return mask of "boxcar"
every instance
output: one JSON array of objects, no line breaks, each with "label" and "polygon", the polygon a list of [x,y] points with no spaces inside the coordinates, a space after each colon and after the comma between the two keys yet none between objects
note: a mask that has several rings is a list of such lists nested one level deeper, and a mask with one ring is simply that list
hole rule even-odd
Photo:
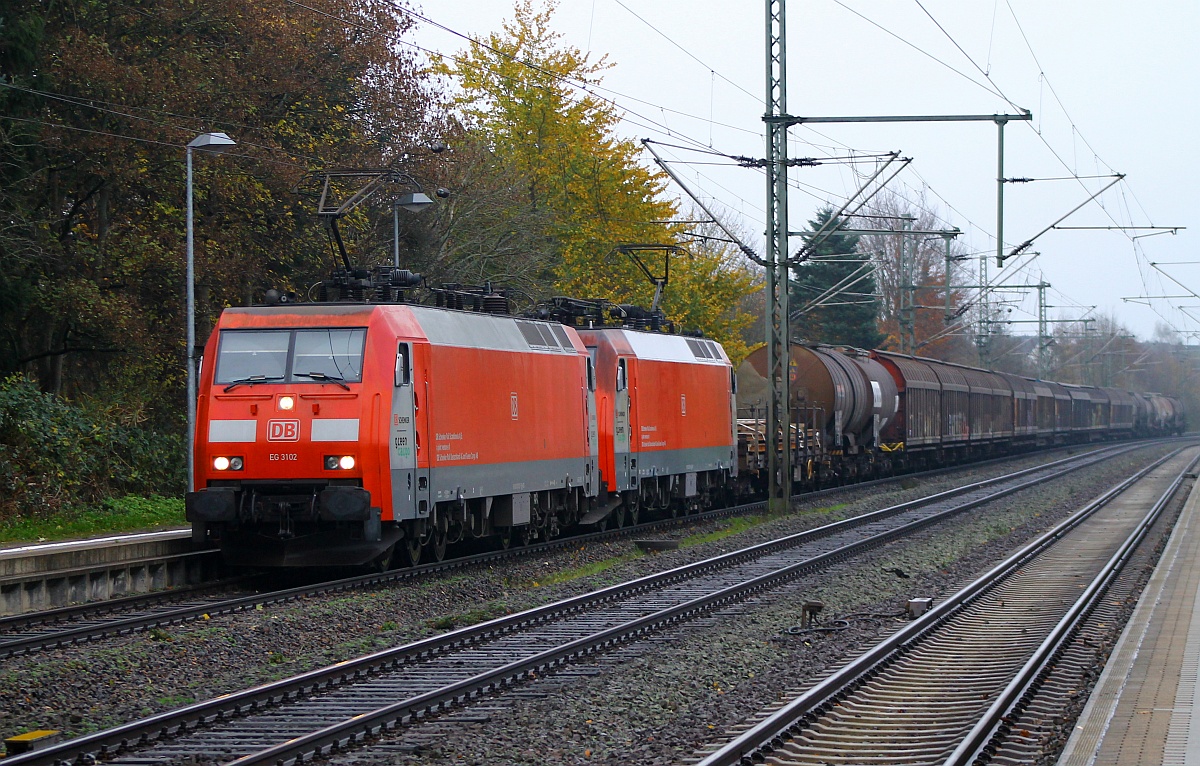
[{"label": "boxcar", "polygon": [[[1034,443],[1038,440],[1040,428],[1038,416],[1039,389],[1035,381],[1017,375],[1006,373],[995,373],[1003,379],[1012,391],[1013,440],[1015,444],[1023,444]],[[1047,399],[1052,403],[1052,397],[1048,389],[1042,387]]]},{"label": "boxcar", "polygon": [[972,442],[991,442],[1011,439],[1013,435],[1013,391],[1001,375],[990,371],[966,367],[959,367],[968,384],[970,393],[970,413],[969,420]]},{"label": "boxcar", "polygon": [[892,377],[897,391],[898,402],[894,419],[881,433],[882,442],[892,448],[902,447],[908,453],[917,453],[938,448],[942,442],[942,431],[944,419],[942,413],[942,392],[940,380],[927,360],[881,351],[871,351],[871,358],[878,362]]},{"label": "boxcar", "polygon": [[1134,395],[1129,392],[1114,388],[1102,388],[1101,390],[1107,397],[1109,404],[1109,416],[1108,420],[1109,438],[1126,439],[1132,435],[1137,417],[1137,405]]}]

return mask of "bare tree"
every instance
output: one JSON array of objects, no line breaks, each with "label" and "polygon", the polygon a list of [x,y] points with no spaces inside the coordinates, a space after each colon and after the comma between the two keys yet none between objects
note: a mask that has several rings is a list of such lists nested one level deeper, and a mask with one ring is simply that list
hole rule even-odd
[{"label": "bare tree", "polygon": [[949,228],[922,198],[914,203],[886,189],[876,195],[867,211],[852,220],[855,228],[879,230],[880,234],[863,235],[858,248],[869,253],[875,265],[875,280],[880,296],[880,328],[886,337],[885,348],[901,348],[901,334],[911,322],[917,354],[970,364],[977,358],[971,344],[975,306],[967,291],[953,286],[976,282],[973,268],[959,243],[952,241],[950,246],[951,284],[947,310],[946,267],[946,242],[943,236],[891,234],[885,232],[945,230]]}]

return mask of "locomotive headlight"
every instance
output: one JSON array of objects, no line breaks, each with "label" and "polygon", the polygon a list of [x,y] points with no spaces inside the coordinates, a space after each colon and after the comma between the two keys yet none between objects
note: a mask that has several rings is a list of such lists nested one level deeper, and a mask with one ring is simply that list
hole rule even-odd
[{"label": "locomotive headlight", "polygon": [[328,455],[324,457],[324,466],[326,470],[350,470],[354,468],[356,464],[355,458],[350,455],[341,456],[335,455]]},{"label": "locomotive headlight", "polygon": [[295,401],[293,397],[284,395],[278,399],[278,406],[280,410],[289,411],[294,409]]},{"label": "locomotive headlight", "polygon": [[244,462],[242,457],[234,457],[229,459],[230,469],[233,470],[243,470]]},{"label": "locomotive headlight", "polygon": [[231,462],[229,458],[221,456],[223,457],[216,457],[213,462],[214,469],[218,471],[224,471],[230,469]]},{"label": "locomotive headlight", "polygon": [[244,459],[239,456],[231,457],[219,456],[214,458],[212,464],[215,471],[224,471],[228,470],[239,471],[243,469],[244,465]]}]

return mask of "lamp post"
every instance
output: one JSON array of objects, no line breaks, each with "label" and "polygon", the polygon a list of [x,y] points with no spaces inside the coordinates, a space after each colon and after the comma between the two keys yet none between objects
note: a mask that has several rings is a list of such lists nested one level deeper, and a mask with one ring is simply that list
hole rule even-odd
[{"label": "lamp post", "polygon": [[187,371],[187,405],[188,411],[187,456],[188,492],[195,491],[195,473],[194,462],[197,388],[195,361],[195,286],[194,263],[193,182],[193,149],[213,154],[220,154],[236,146],[236,142],[223,132],[201,134],[188,143],[186,151],[186,315]]}]

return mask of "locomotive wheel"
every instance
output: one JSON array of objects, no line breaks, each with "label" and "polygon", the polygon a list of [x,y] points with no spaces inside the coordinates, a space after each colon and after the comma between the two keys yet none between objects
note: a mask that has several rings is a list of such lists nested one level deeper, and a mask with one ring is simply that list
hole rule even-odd
[{"label": "locomotive wheel", "polygon": [[625,525],[626,509],[624,503],[612,511],[610,516],[613,522],[613,526],[617,529],[622,529]]},{"label": "locomotive wheel", "polygon": [[501,530],[498,536],[501,549],[506,550],[510,549],[512,545],[514,537],[513,532],[513,527],[509,526],[510,527],[500,527]]},{"label": "locomotive wheel", "polygon": [[519,538],[521,546],[527,546],[533,543],[537,538],[537,533],[532,524],[526,524],[521,527],[519,533]]},{"label": "locomotive wheel", "polygon": [[448,532],[439,527],[434,531],[429,544],[430,552],[434,562],[441,562],[445,557],[448,545]]},{"label": "locomotive wheel", "polygon": [[639,523],[640,513],[640,506],[637,504],[633,504],[628,510],[628,517],[627,521],[629,526],[635,526]]},{"label": "locomotive wheel", "polygon": [[404,547],[407,558],[410,565],[415,567],[420,563],[423,545],[419,537],[411,535],[404,537]]},{"label": "locomotive wheel", "polygon": [[380,573],[386,572],[394,566],[397,550],[397,545],[392,546],[373,560],[368,566],[372,571]]},{"label": "locomotive wheel", "polygon": [[657,509],[662,512],[668,512],[670,508],[676,504],[671,487],[661,487],[659,495]]}]

